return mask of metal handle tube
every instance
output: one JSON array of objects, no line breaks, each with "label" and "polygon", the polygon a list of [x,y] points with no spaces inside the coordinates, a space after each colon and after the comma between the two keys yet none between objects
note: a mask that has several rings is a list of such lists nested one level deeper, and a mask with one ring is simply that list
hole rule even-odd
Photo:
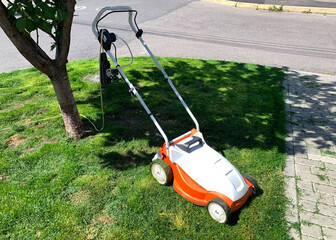
[{"label": "metal handle tube", "polygon": [[182,104],[185,108],[187,112],[195,124],[197,131],[200,131],[198,122],[197,120],[185,102],[173,84],[170,78],[168,76],[167,80],[169,84]]},{"label": "metal handle tube", "polygon": [[182,104],[185,108],[187,112],[195,124],[198,131],[200,131],[199,129],[199,125],[197,120],[181,96],[173,84],[171,80],[154,55],[149,48],[145,42],[142,38],[143,37],[139,37],[139,39],[147,51],[159,68],[167,81]]},{"label": "metal handle tube", "polygon": [[117,6],[113,7],[109,6],[110,7],[105,7],[100,10],[95,18],[92,23],[92,31],[96,37],[97,39],[99,35],[98,31],[97,33],[96,25],[97,23],[105,11],[114,11],[116,12],[121,11],[121,12],[125,11],[129,11],[129,20],[128,18],[129,24],[134,32],[137,32],[137,30],[134,23],[133,22],[133,15],[132,8],[128,6]]},{"label": "metal handle tube", "polygon": [[132,83],[130,82],[125,74],[114,57],[108,49],[107,53],[116,66],[120,74],[123,78],[126,83],[129,87],[133,94],[137,97],[147,113],[148,114],[155,125],[164,139],[164,140],[166,144],[166,150],[168,158],[169,156],[169,142],[168,138],[163,130],[151,112]]}]

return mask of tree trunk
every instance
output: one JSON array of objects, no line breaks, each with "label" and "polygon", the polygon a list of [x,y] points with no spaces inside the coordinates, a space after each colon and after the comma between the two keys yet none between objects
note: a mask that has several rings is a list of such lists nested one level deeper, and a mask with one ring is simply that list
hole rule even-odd
[{"label": "tree trunk", "polygon": [[73,94],[69,80],[67,72],[66,67],[61,67],[63,68],[59,68],[56,74],[52,76],[49,76],[53,85],[56,95],[58,102],[63,118],[66,131],[69,135],[69,137],[76,140],[80,138],[84,135],[84,131],[82,122],[80,118],[79,114]]},{"label": "tree trunk", "polygon": [[70,137],[77,140],[84,135],[83,125],[79,115],[70,84],[66,68],[66,63],[70,45],[70,35],[75,3],[77,2],[74,0],[62,0],[62,4],[67,10],[68,17],[60,25],[60,29],[58,29],[61,36],[58,42],[58,56],[53,61],[30,36],[29,34],[23,34],[19,32],[15,25],[16,19],[14,16],[9,16],[7,7],[0,1],[0,26],[19,51],[31,64],[44,73],[50,78],[54,88],[63,118],[66,131]]}]

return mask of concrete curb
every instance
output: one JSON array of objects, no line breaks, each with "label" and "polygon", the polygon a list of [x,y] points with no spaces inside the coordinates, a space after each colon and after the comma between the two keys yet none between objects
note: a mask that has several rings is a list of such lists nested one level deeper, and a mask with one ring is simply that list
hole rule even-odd
[{"label": "concrete curb", "polygon": [[312,13],[323,14],[336,14],[336,9],[334,8],[323,8],[313,7],[293,6],[286,6],[278,5],[262,4],[252,3],[238,2],[227,0],[201,0],[203,1],[215,3],[230,6],[245,8],[249,8],[259,10],[268,10],[275,7],[279,10],[282,6],[282,11],[289,12]]}]

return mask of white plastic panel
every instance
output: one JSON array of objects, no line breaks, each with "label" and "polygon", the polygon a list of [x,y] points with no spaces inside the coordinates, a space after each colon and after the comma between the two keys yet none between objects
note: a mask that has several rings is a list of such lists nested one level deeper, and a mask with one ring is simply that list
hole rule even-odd
[{"label": "white plastic panel", "polygon": [[[220,154],[205,143],[202,146],[196,150],[189,153],[180,149],[178,146],[174,145],[170,147],[171,152],[178,152],[184,156],[174,159],[173,157],[173,162],[179,165],[191,178],[208,191],[215,191],[223,194],[232,200],[235,201],[244,196],[248,189],[248,187],[243,178],[236,168],[226,159]],[[194,136],[200,137],[204,140],[201,133],[197,132]],[[190,141],[192,138],[190,137],[180,142],[183,143]]]}]

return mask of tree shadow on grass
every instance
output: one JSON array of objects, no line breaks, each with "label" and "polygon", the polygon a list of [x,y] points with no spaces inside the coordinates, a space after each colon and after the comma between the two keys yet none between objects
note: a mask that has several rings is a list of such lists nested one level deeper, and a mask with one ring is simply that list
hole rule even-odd
[{"label": "tree shadow on grass", "polygon": [[[183,60],[164,59],[165,69],[197,119],[208,143],[216,148],[226,148],[230,147],[245,148],[259,147],[265,149],[277,147],[284,153],[285,148],[280,143],[284,141],[279,136],[286,134],[282,126],[284,122],[283,99],[283,88],[281,84],[283,76],[280,69],[276,70],[267,67],[218,61],[209,62],[202,60],[190,64]],[[139,89],[140,94],[170,139],[174,138],[196,127],[169,86],[164,80],[162,74],[156,67],[142,59],[142,69],[125,69],[126,75]],[[130,96],[127,87],[120,82],[104,88],[105,115],[106,121],[104,132],[109,134],[107,143],[122,140],[128,141],[137,138],[144,138],[144,132],[149,132],[150,146],[159,146],[163,144],[162,138],[157,137],[158,132],[139,102]],[[100,108],[100,98],[89,99],[94,108]]]},{"label": "tree shadow on grass", "polygon": [[[285,152],[284,139],[285,132],[284,125],[285,115],[283,109],[283,87],[281,83],[283,76],[282,70],[268,67],[220,61],[190,60],[164,58],[160,60],[168,74],[195,116],[198,120],[200,127],[208,144],[220,152],[233,147],[240,148],[254,148],[271,149],[275,147],[281,152]],[[105,127],[103,131],[106,139],[104,146],[109,147],[122,140],[127,142],[136,139],[142,139],[147,138],[149,146],[160,148],[164,142],[151,120],[143,109],[139,101],[131,97],[128,88],[122,80],[116,83],[103,87],[105,119]],[[134,85],[139,87],[139,92],[166,133],[170,140],[196,127],[156,66],[147,58],[136,58],[140,63],[140,67],[136,68],[132,66],[124,69],[129,79]],[[87,101],[78,101],[78,104],[90,104],[92,108],[100,109],[100,97],[93,97]],[[111,162],[111,153],[101,155],[103,163]],[[124,160],[125,168],[133,166],[127,162],[128,157],[119,156]],[[123,161],[119,161],[116,165],[120,168]],[[99,96],[97,91],[93,96]],[[111,163],[111,167],[115,165]]]}]

